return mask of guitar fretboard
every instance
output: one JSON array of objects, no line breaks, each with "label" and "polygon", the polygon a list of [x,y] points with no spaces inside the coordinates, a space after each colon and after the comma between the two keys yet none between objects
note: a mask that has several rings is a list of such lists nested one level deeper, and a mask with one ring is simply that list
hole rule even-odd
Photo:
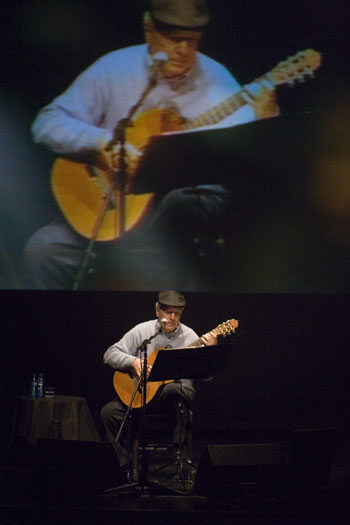
[{"label": "guitar fretboard", "polygon": [[241,107],[247,103],[243,96],[243,90],[242,90],[215,106],[210,109],[198,117],[192,120],[184,122],[181,126],[183,130],[187,130],[192,129],[203,127],[208,125],[212,125],[222,120],[237,110]]},{"label": "guitar fretboard", "polygon": [[189,345],[189,347],[197,347],[204,346],[204,343],[203,342],[200,338],[198,339]]},{"label": "guitar fretboard", "polygon": [[[230,325],[230,321],[227,321],[227,322],[220,325],[211,331],[215,332],[216,336],[225,336],[231,333],[235,333],[236,329],[232,326]],[[204,346],[204,344],[201,338],[199,338],[189,345],[189,347],[199,347]]]},{"label": "guitar fretboard", "polygon": [[[274,86],[287,83],[290,87],[296,80],[301,80],[306,76],[312,76],[314,70],[320,66],[321,60],[320,52],[309,49],[295,55],[280,63],[269,72],[255,80],[254,83],[263,87],[268,85],[270,90]],[[222,120],[234,112],[248,102],[244,96],[245,91],[251,98],[250,90],[246,90],[244,86],[240,91],[212,108],[193,120],[185,121],[181,126],[183,130],[188,130],[214,124]]]}]

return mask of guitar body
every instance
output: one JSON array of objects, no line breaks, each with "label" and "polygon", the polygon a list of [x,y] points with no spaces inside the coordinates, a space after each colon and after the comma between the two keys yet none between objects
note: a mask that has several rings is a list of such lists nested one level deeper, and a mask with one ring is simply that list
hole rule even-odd
[{"label": "guitar body", "polygon": [[[89,239],[93,237],[94,227],[98,217],[111,182],[103,171],[89,165],[72,161],[59,157],[54,163],[51,176],[51,185],[54,196],[63,214],[71,226],[81,235]],[[127,142],[133,145],[137,150],[141,151],[145,148],[150,136],[168,131],[180,130],[181,122],[178,116],[171,112],[154,109],[144,112],[135,121],[133,126],[127,129],[126,136]],[[124,232],[136,226],[144,217],[152,202],[154,193],[140,194],[126,193],[124,197]],[[112,195],[111,202],[104,215],[95,240],[100,241],[109,241],[117,239],[120,235],[118,201],[117,195]],[[133,172],[126,185],[132,187]]]},{"label": "guitar body", "polygon": [[[136,387],[137,381],[130,373],[117,371],[113,375],[113,385],[119,397],[124,404],[128,406],[130,404],[134,391]],[[146,396],[146,404],[152,400],[160,387],[165,384],[172,382],[172,380],[165,380],[167,381],[149,382],[147,383]],[[137,391],[132,404],[132,408],[139,408],[143,405],[142,386],[139,391]],[[148,356],[147,362],[152,366],[154,363],[159,351],[165,350],[162,348],[158,348],[152,352],[150,356]]]},{"label": "guitar body", "polygon": [[182,128],[182,119],[174,112],[166,110],[151,109],[143,112],[136,117],[132,127],[127,128],[126,135],[126,140],[139,150],[142,150],[146,147],[150,137],[156,135],[168,132],[180,131]]},{"label": "guitar body", "polygon": [[[110,184],[108,180],[104,180],[103,174],[94,174],[90,166],[62,158],[58,158],[55,162],[52,171],[51,185],[56,200],[63,214],[71,226],[81,235],[87,238],[92,239],[96,220],[99,215],[106,193],[106,188]],[[144,216],[153,199],[153,193],[135,195],[131,194],[125,195],[125,232],[138,224]],[[109,241],[119,238],[118,222],[119,218],[118,212],[117,199],[112,197],[111,204],[105,213],[95,241]]]}]

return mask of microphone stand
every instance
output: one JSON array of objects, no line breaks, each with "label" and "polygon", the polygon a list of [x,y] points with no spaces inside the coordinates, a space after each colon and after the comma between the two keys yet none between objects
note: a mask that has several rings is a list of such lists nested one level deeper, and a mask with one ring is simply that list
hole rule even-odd
[{"label": "microphone stand", "polygon": [[78,290],[82,279],[88,266],[94,244],[100,231],[105,214],[109,207],[114,196],[115,206],[118,213],[116,217],[116,239],[125,232],[125,189],[127,178],[127,167],[125,143],[126,143],[126,129],[133,126],[132,119],[136,112],[140,107],[150,92],[157,84],[160,73],[163,66],[163,60],[154,60],[152,70],[152,74],[146,87],[140,96],[136,104],[131,107],[126,117],[120,120],[117,124],[113,132],[113,137],[106,147],[107,151],[118,145],[120,146],[115,170],[111,173],[112,184],[108,188],[103,197],[102,204],[93,227],[91,237],[85,250],[84,255],[72,287],[73,290]]},{"label": "microphone stand", "polygon": [[142,445],[142,459],[141,463],[142,467],[140,478],[141,493],[144,494],[145,489],[148,485],[148,457],[146,451],[147,442],[146,421],[147,388],[147,347],[150,343],[156,336],[162,332],[163,328],[163,323],[154,335],[149,338],[144,340],[138,348],[137,350],[143,354],[143,360],[142,373],[141,375],[143,379],[142,398],[140,426],[141,431]]},{"label": "microphone stand", "polygon": [[118,443],[124,425],[129,416],[136,393],[142,389],[142,398],[140,423],[142,450],[142,462],[141,460],[142,470],[139,482],[124,484],[123,485],[105,490],[104,493],[106,494],[133,487],[140,485],[142,495],[144,495],[146,487],[148,487],[148,464],[146,450],[147,443],[146,432],[146,415],[147,393],[147,347],[156,336],[161,333],[164,326],[163,322],[157,332],[150,337],[142,341],[139,347],[137,347],[137,353],[142,356],[142,369],[129,404],[114,442]]}]

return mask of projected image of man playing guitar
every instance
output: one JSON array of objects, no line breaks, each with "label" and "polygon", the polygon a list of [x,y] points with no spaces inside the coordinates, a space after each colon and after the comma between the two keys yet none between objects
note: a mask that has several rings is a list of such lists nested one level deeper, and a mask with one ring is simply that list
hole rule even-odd
[{"label": "projected image of man playing guitar", "polygon": [[[239,84],[224,67],[198,52],[200,41],[210,16],[205,1],[171,0],[166,1],[152,0],[144,18],[146,44],[108,53],[80,75],[66,91],[40,112],[33,125],[33,134],[35,142],[44,144],[60,156],[62,171],[66,172],[64,185],[54,173],[53,188],[64,217],[44,227],[35,233],[27,244],[25,252],[25,288],[71,289],[86,247],[87,239],[91,238],[105,193],[104,184],[108,183],[108,173],[95,182],[93,170],[95,166],[114,172],[119,148],[112,146],[115,128],[146,90],[155,67],[159,67],[156,84],[145,97],[135,117],[136,118],[152,109],[175,110],[180,118],[193,119],[239,90]],[[223,126],[254,120],[255,114],[269,116],[278,112],[273,91],[262,89],[258,97],[252,96],[248,103],[224,119]],[[161,132],[156,123],[164,124],[164,115],[159,118],[152,117],[143,119],[142,137],[132,127],[125,149],[137,156],[150,135]],[[141,196],[141,202],[133,203],[127,194],[124,204],[126,208],[125,231],[138,224],[144,216],[153,196]],[[118,205],[112,201],[96,236],[102,240],[114,240],[119,236],[114,217],[108,217],[115,212]],[[99,198],[91,196],[91,188],[96,186],[100,193]],[[218,194],[213,187],[214,200]],[[160,56],[160,68],[156,60]],[[131,145],[131,134],[135,141]],[[88,182],[83,184],[84,176]]]},{"label": "projected image of man playing guitar", "polygon": [[[137,163],[151,135],[178,130],[232,126],[254,120],[279,115],[274,86],[303,76],[318,66],[316,57],[303,53],[281,64],[260,79],[242,88],[224,66],[198,51],[204,30],[210,19],[205,0],[150,0],[148,9],[144,15],[145,44],[109,52],[80,74],[68,89],[40,111],[32,127],[34,141],[46,145],[59,156],[52,169],[52,190],[62,213],[61,217],[35,232],[28,242],[25,251],[24,287],[28,288],[51,289],[76,289],[82,282],[77,278],[91,241],[109,241],[97,243],[96,251],[102,252],[137,231],[141,232],[138,239],[147,243],[149,234],[168,254],[170,238],[173,246],[180,240],[163,266],[180,267],[181,238],[193,237],[196,229],[208,230],[224,217],[228,196],[227,190],[219,184],[173,190],[164,198],[151,194],[132,194],[133,178],[137,176]],[[152,289],[161,287],[152,282]]]}]

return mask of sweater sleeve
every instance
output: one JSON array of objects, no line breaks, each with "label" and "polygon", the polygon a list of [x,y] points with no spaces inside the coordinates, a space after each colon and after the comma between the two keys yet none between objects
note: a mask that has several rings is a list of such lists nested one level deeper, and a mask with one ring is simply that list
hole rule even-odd
[{"label": "sweater sleeve", "polygon": [[138,354],[137,352],[138,346],[137,334],[138,332],[137,327],[135,327],[128,332],[117,342],[110,346],[104,354],[103,359],[104,363],[118,370],[123,371],[128,371],[133,365],[133,363]]},{"label": "sweater sleeve", "polygon": [[103,137],[112,138],[112,133],[104,128],[102,124],[106,108],[106,96],[109,81],[108,74],[103,60],[99,60],[79,75],[67,90],[40,111],[32,126],[32,133],[34,142],[47,145],[50,149],[59,154],[76,154],[96,151]]}]

